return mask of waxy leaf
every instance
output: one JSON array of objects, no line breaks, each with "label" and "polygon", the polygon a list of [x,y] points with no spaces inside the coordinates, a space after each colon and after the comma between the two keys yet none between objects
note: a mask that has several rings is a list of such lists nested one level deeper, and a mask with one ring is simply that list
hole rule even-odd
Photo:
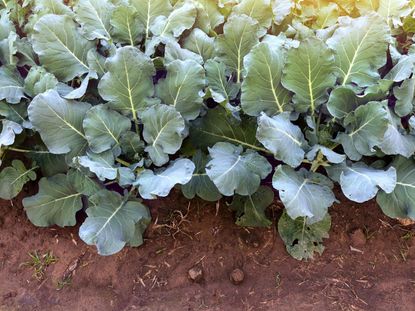
[{"label": "waxy leaf", "polygon": [[76,190],[69,177],[63,174],[59,174],[48,178],[43,177],[39,182],[39,191],[36,195],[23,199],[23,205],[30,221],[36,226],[45,227],[53,225],[57,225],[61,227],[68,226],[74,226],[76,223],[75,213],[82,208],[82,202],[81,197],[82,193]]},{"label": "waxy leaf", "polygon": [[264,28],[264,34],[266,28],[270,27],[272,19],[271,0],[242,0],[236,5],[232,8],[232,12],[231,16],[234,15],[245,15],[252,18],[257,21],[262,28]]},{"label": "waxy leaf", "polygon": [[195,147],[206,149],[208,147],[212,146],[218,142],[230,142],[230,143],[242,145],[243,147],[266,152],[267,150],[260,147],[255,136],[256,130],[256,124],[255,120],[249,119],[239,120],[227,114],[226,110],[221,107],[217,107],[208,111],[207,115],[192,122],[192,127],[190,133],[192,142]]},{"label": "waxy leaf", "polygon": [[[195,27],[186,39],[183,45],[184,48],[198,54],[202,57],[204,61],[208,61],[214,54],[214,46],[215,38],[209,37],[206,33],[199,29]],[[209,2],[211,0],[204,0]]]},{"label": "waxy leaf", "polygon": [[59,80],[66,82],[89,71],[87,63],[87,53],[94,45],[94,43],[83,38],[79,32],[77,26],[70,16],[64,15],[57,15],[49,14],[42,17],[34,26],[33,43],[33,49],[39,56],[41,64],[50,72],[54,74]]},{"label": "waxy leaf", "polygon": [[2,66],[0,69],[0,100],[5,99],[8,103],[15,104],[20,102],[22,98],[25,98],[23,80],[20,76],[18,72],[10,67]]},{"label": "waxy leaf", "polygon": [[118,193],[106,190],[102,190],[89,198],[89,202],[93,205],[86,210],[88,216],[79,229],[80,238],[87,244],[96,246],[99,254],[105,256],[114,254],[118,252],[128,243],[136,239],[136,224],[144,220],[148,221],[150,217],[149,209],[138,201],[134,201],[123,199]]},{"label": "waxy leaf", "polygon": [[327,103],[327,108],[331,115],[336,118],[341,119],[345,118],[348,114],[355,110],[359,105],[359,101],[357,96],[351,88],[347,87],[342,87],[340,86],[333,90],[330,95],[329,99]]},{"label": "waxy leaf", "polygon": [[98,154],[91,152],[87,152],[86,156],[81,156],[74,159],[75,162],[83,167],[87,168],[93,173],[102,181],[109,180],[113,180],[117,178],[118,172],[118,168],[114,167],[114,163],[115,159],[112,151],[109,150],[102,153]]},{"label": "waxy leaf", "polygon": [[156,90],[156,94],[164,103],[172,106],[187,120],[194,120],[199,115],[203,100],[202,97],[205,84],[205,76],[203,67],[194,61],[192,60],[175,60],[167,65],[167,77],[158,83]]},{"label": "waxy leaf", "polygon": [[208,157],[199,150],[198,150],[192,158],[192,161],[195,165],[195,171],[190,181],[182,186],[181,188],[184,196],[189,199],[193,199],[196,195],[206,201],[218,201],[222,197],[220,193],[215,185],[210,179],[207,174],[205,168],[208,161],[209,161]]},{"label": "waxy leaf", "polygon": [[343,85],[354,83],[362,87],[372,85],[379,77],[378,69],[386,63],[386,53],[390,36],[388,27],[382,19],[376,15],[369,15],[356,18],[342,17],[338,20],[340,24],[331,38],[327,42],[328,46],[336,52],[335,56],[335,60],[340,82]]},{"label": "waxy leaf", "polygon": [[5,168],[0,171],[0,198],[6,200],[10,200],[14,198],[19,194],[23,187],[27,182],[36,180],[36,173],[33,171],[37,168],[27,169],[21,160],[13,160],[11,166]]},{"label": "waxy leaf", "polygon": [[185,124],[184,120],[178,112],[173,107],[165,105],[156,105],[143,112],[142,116],[142,120],[144,128],[143,133],[144,140],[149,144],[145,149],[156,166],[161,166],[168,162],[169,158],[168,154],[173,154],[177,152],[181,146],[183,139],[183,133],[185,128]]},{"label": "waxy leaf", "polygon": [[[335,176],[340,173],[339,183],[345,196],[349,199],[355,202],[362,203],[374,198],[380,189],[387,193],[391,193],[395,189],[397,177],[395,168],[391,167],[387,170],[372,168],[363,163],[354,163],[353,165],[349,166],[345,164],[341,164],[332,168],[327,168],[330,175],[330,169],[336,170]],[[335,179],[334,174],[331,178]]]},{"label": "waxy leaf", "polygon": [[132,46],[136,45],[141,39],[144,32],[144,25],[140,22],[138,14],[136,10],[133,6],[117,6],[113,13],[110,21],[112,28],[111,33],[114,39],[119,42],[128,44]]},{"label": "waxy leaf", "polygon": [[310,259],[314,258],[315,251],[321,255],[324,250],[323,239],[329,237],[328,231],[329,232],[331,225],[331,219],[328,214],[320,221],[309,225],[304,218],[298,218],[294,220],[284,211],[278,223],[278,231],[286,246],[287,252],[297,260]]},{"label": "waxy leaf", "polygon": [[391,194],[383,191],[379,192],[376,200],[384,213],[388,216],[394,218],[410,218],[415,220],[415,162],[411,159],[406,159],[402,157],[396,157],[390,166],[396,169],[397,177],[396,186]]},{"label": "waxy leaf", "polygon": [[15,122],[8,120],[3,119],[2,122],[2,129],[0,133],[0,148],[3,146],[8,146],[12,145],[15,141],[15,139],[16,135],[20,134],[24,131],[21,125]]},{"label": "waxy leaf", "polygon": [[344,121],[347,130],[346,133],[339,133],[336,139],[343,147],[345,152],[350,159],[356,161],[360,160],[363,155],[369,156],[375,153],[374,147],[381,144],[388,126],[388,114],[385,106],[380,102],[371,102],[363,106],[360,106],[352,113],[347,116]]},{"label": "waxy leaf", "polygon": [[242,108],[247,115],[257,116],[262,112],[271,115],[293,109],[290,104],[291,96],[290,92],[282,86],[281,81],[284,63],[285,63],[285,53],[281,51],[282,47],[276,37],[268,37],[275,39],[260,43],[252,49],[250,53],[244,58],[244,66],[246,71],[246,75],[242,84],[241,104]]},{"label": "waxy leaf", "polygon": [[257,34],[259,27],[257,22],[251,18],[245,15],[240,16],[236,15],[231,17],[230,17],[224,26],[223,34],[217,37],[216,43],[216,47],[218,55],[218,59],[227,65],[232,71],[236,75],[237,83],[241,82],[243,70],[243,59],[250,51],[252,47],[258,43],[258,34]]},{"label": "waxy leaf", "polygon": [[318,39],[314,38],[309,38],[302,42],[297,49],[290,49],[287,54],[287,64],[284,70],[284,75],[282,79],[283,86],[289,90],[295,93],[294,100],[296,110],[300,112],[305,112],[309,110],[313,113],[327,98],[327,92],[328,88],[333,87],[336,79],[334,75],[334,59],[332,51],[327,47],[325,43]]},{"label": "waxy leaf", "polygon": [[165,197],[169,194],[172,188],[177,184],[183,185],[188,183],[192,178],[193,173],[195,169],[195,166],[193,162],[187,159],[178,159],[170,164],[166,169],[163,169],[155,173],[150,170],[143,171],[138,177],[134,185],[139,187],[139,194],[145,199],[156,199],[158,196]]},{"label": "waxy leaf", "polygon": [[111,38],[109,28],[110,30],[110,21],[111,15],[114,9],[114,5],[108,0],[80,0],[75,7],[76,19],[82,27],[82,31],[84,36],[89,40],[99,39],[110,40]]},{"label": "waxy leaf", "polygon": [[207,163],[206,168],[206,173],[223,195],[230,196],[234,194],[247,195],[251,195],[256,192],[259,187],[261,180],[267,177],[273,169],[267,160],[256,152],[248,149],[246,152],[243,152],[243,148],[226,142],[219,142],[209,149],[209,153],[212,160]]},{"label": "waxy leaf", "polygon": [[241,226],[256,227],[269,227],[272,223],[272,221],[268,219],[265,213],[266,208],[271,205],[274,199],[274,194],[271,188],[265,186],[261,186],[254,194],[248,196],[244,196],[236,195],[232,202],[229,206],[232,210],[236,212],[236,218],[237,216],[236,224]]},{"label": "waxy leaf", "polygon": [[107,72],[102,78],[98,86],[99,93],[102,97],[109,102],[109,106],[113,109],[121,112],[126,115],[131,116],[136,123],[138,119],[137,112],[145,108],[147,98],[154,95],[154,89],[152,77],[155,73],[154,66],[150,59],[137,49],[133,47],[123,47],[116,50],[116,54],[108,59],[106,63]]},{"label": "waxy leaf", "polygon": [[235,99],[239,91],[239,85],[235,83],[228,77],[227,78],[226,69],[227,69],[225,64],[209,59],[205,64],[206,73],[206,77],[209,89],[212,97],[214,101],[223,105],[229,104],[230,101]]},{"label": "waxy leaf", "polygon": [[66,100],[60,97],[58,93],[54,90],[50,90],[35,97],[32,101],[28,108],[28,112],[29,118],[32,123],[34,128],[38,131],[43,141],[50,151],[55,154],[65,154],[70,153],[75,156],[87,147],[87,140],[82,127],[82,123],[86,113],[91,106],[89,104]]},{"label": "waxy leaf", "polygon": [[143,26],[144,26],[145,38],[149,38],[150,34],[150,27],[158,16],[168,16],[172,9],[171,5],[169,0],[130,0],[131,5],[134,6],[137,11],[139,19]]},{"label": "waxy leaf", "polygon": [[199,0],[193,4],[195,4],[197,9],[197,17],[196,21],[195,26],[199,28],[204,32],[209,33],[209,31],[214,30],[216,27],[224,22],[224,17],[220,11],[216,1],[206,0]]},{"label": "waxy leaf", "polygon": [[286,209],[288,215],[293,219],[300,217],[307,217],[307,224],[312,224],[320,221],[324,219],[327,213],[328,208],[337,200],[332,192],[333,184],[329,178],[318,173],[310,172],[303,168],[297,171],[286,165],[279,165],[275,171],[272,182],[274,188],[278,190],[281,199]]},{"label": "waxy leaf", "polygon": [[403,117],[410,114],[414,110],[415,104],[415,77],[410,79],[404,80],[401,86],[396,86],[393,90],[395,96],[397,100],[394,109],[398,116]]},{"label": "waxy leaf", "polygon": [[47,72],[43,67],[33,66],[30,70],[24,82],[24,92],[30,96],[33,97],[46,91],[50,89],[54,89],[57,85],[58,81],[54,75]]},{"label": "waxy leaf", "polygon": [[117,112],[109,109],[104,105],[99,105],[93,107],[87,112],[83,121],[83,126],[86,138],[92,151],[96,153],[100,153],[110,149],[120,144],[120,139],[121,135],[131,129],[131,121]]},{"label": "waxy leaf", "polygon": [[271,118],[262,113],[258,120],[258,127],[256,137],[264,146],[268,150],[274,154],[275,158],[284,162],[293,167],[299,166],[304,158],[305,153],[303,149],[307,144],[299,127],[291,123],[289,116],[287,113],[280,114]]}]

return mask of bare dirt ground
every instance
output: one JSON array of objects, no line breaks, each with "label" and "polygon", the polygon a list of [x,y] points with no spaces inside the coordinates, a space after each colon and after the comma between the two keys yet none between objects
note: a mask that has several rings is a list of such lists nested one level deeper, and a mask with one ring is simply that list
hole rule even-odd
[{"label": "bare dirt ground", "polygon": [[[383,215],[374,202],[360,205],[344,201],[331,209],[333,224],[324,254],[309,262],[299,262],[289,256],[275,229],[244,229],[234,225],[233,217],[223,202],[218,207],[195,201],[189,202],[175,193],[171,198],[149,202],[155,222],[147,231],[145,246],[136,249],[128,248],[111,257],[102,257],[96,254],[95,249],[84,244],[77,236],[77,228],[34,228],[27,219],[18,198],[12,202],[0,201],[0,311],[29,310],[89,310],[262,310],[398,310],[415,311],[415,226],[405,227]],[[36,251],[40,257],[49,252],[50,266],[40,266],[38,280],[34,276],[33,259],[28,255]],[[245,277],[241,284],[235,286],[228,278],[235,267],[243,270]],[[203,270],[203,278],[199,283],[189,280],[188,270],[195,267]],[[278,217],[278,207],[274,211]]]}]

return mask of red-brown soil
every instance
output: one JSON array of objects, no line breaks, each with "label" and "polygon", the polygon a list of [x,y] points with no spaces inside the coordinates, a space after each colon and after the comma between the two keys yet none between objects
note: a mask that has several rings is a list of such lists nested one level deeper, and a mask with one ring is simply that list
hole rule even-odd
[{"label": "red-brown soil", "polygon": [[[415,311],[415,226],[405,227],[383,215],[374,202],[360,205],[344,201],[331,209],[333,224],[324,254],[309,262],[299,262],[289,256],[275,229],[244,229],[234,225],[232,215],[222,202],[219,207],[196,201],[189,202],[175,193],[171,198],[149,202],[154,219],[158,222],[152,225],[147,232],[145,245],[137,249],[127,248],[115,256],[105,257],[98,256],[94,248],[86,245],[78,238],[77,228],[35,228],[27,219],[19,199],[10,202],[0,201],[0,311],[29,310],[77,310],[143,310],[306,310],[396,310]],[[32,277],[33,269],[25,264],[30,259],[28,253],[35,251],[43,254],[49,251],[58,258],[57,262],[46,268],[43,279],[39,281]],[[199,284],[188,279],[188,270],[196,266],[203,269],[203,279]],[[229,280],[231,271],[239,267],[244,273],[245,278],[241,284],[235,285]],[[62,280],[65,276],[70,281],[62,288]]]}]

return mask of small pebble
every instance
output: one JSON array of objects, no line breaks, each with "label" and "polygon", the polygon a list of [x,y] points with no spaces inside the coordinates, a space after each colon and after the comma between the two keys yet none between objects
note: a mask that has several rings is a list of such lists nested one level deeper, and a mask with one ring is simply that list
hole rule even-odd
[{"label": "small pebble", "polygon": [[201,267],[194,267],[190,269],[189,268],[188,274],[189,278],[193,281],[197,283],[201,282],[203,278],[203,271]]},{"label": "small pebble", "polygon": [[237,268],[232,271],[230,275],[230,280],[234,285],[238,285],[242,283],[244,279],[244,273],[241,269]]}]

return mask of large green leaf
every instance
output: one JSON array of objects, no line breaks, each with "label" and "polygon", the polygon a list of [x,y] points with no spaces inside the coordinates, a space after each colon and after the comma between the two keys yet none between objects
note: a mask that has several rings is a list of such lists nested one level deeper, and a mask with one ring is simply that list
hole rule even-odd
[{"label": "large green leaf", "polygon": [[281,199],[286,209],[289,216],[293,219],[300,217],[307,217],[307,223],[312,224],[320,221],[324,219],[327,213],[328,208],[337,200],[332,192],[333,184],[328,177],[318,173],[310,172],[303,168],[297,171],[286,165],[279,165],[275,171],[272,182],[274,188],[278,190]]},{"label": "large green leaf", "polygon": [[78,157],[74,159],[75,163],[87,169],[96,175],[98,179],[102,181],[109,180],[113,180],[117,178],[118,174],[118,168],[114,167],[114,163],[115,159],[112,151],[109,150],[98,154],[88,151],[86,155]]},{"label": "large green leaf", "polygon": [[29,118],[32,123],[34,128],[38,131],[43,141],[50,151],[55,154],[65,154],[70,153],[74,155],[84,150],[87,145],[87,140],[82,127],[82,123],[86,113],[91,108],[90,104],[66,100],[60,97],[58,93],[54,90],[50,90],[35,97],[32,101],[28,108],[28,112]]},{"label": "large green leaf", "polygon": [[83,126],[86,138],[92,151],[96,153],[100,153],[110,149],[117,145],[120,145],[120,138],[123,133],[131,129],[131,121],[117,112],[109,109],[104,105],[99,105],[93,107],[87,112],[83,121]]},{"label": "large green leaf", "polygon": [[215,102],[220,103],[225,107],[230,101],[235,99],[238,94],[239,90],[239,85],[235,83],[228,77],[226,73],[226,64],[210,59],[205,63],[206,75],[207,81],[210,93],[212,97]]},{"label": "large green leaf", "polygon": [[238,146],[225,142],[219,142],[209,149],[209,153],[212,159],[206,166],[206,173],[223,195],[230,196],[236,193],[242,195],[251,195],[256,192],[259,187],[261,180],[265,178],[270,174],[272,167],[266,159],[253,150],[248,150],[244,153],[242,146]]},{"label": "large green leaf", "polygon": [[297,260],[309,259],[313,259],[315,251],[321,255],[324,250],[323,239],[329,237],[328,231],[329,232],[331,225],[331,220],[330,215],[326,215],[323,220],[309,225],[304,218],[299,218],[295,220],[291,219],[285,211],[278,222],[278,231],[286,246],[287,252]]},{"label": "large green leaf", "polygon": [[272,115],[286,111],[291,110],[290,101],[291,99],[290,92],[283,87],[281,83],[282,73],[285,60],[285,54],[282,50],[282,47],[277,37],[269,36],[267,41],[263,41],[253,48],[249,54],[244,59],[244,66],[246,71],[246,75],[242,84],[241,105],[245,113],[253,116],[257,116],[262,112]]},{"label": "large green leaf", "polygon": [[144,25],[145,36],[146,40],[150,35],[150,27],[153,23],[156,17],[163,16],[168,16],[172,9],[171,5],[169,0],[130,0],[131,5],[134,6],[137,11],[140,22]]},{"label": "large green leaf", "polygon": [[397,27],[402,25],[401,18],[408,15],[411,11],[410,2],[409,0],[379,0],[379,6],[377,11],[379,15],[386,19],[386,20],[391,27]]},{"label": "large green leaf", "polygon": [[307,142],[305,140],[300,128],[297,126],[291,123],[289,114],[285,113],[277,115],[271,118],[262,113],[258,120],[258,127],[256,137],[264,146],[267,150],[271,151],[275,158],[284,162],[295,168],[300,165],[304,158],[305,153],[303,149],[307,146]]},{"label": "large green leaf", "polygon": [[169,194],[172,188],[177,184],[183,185],[188,183],[192,178],[195,167],[194,163],[188,159],[178,159],[170,164],[167,168],[154,172],[151,170],[145,170],[140,174],[134,184],[134,185],[139,187],[139,194],[145,199],[156,199],[158,196],[165,197]]},{"label": "large green leaf", "polygon": [[273,13],[271,9],[271,0],[241,0],[238,4],[233,7],[231,16],[234,15],[241,15],[243,14],[252,18],[257,21],[262,28],[264,28],[264,32],[266,32],[265,29],[270,27]]},{"label": "large green leaf", "polygon": [[79,0],[78,4],[75,7],[76,19],[82,27],[82,31],[84,36],[89,40],[100,39],[109,40],[111,39],[110,32],[110,20],[112,13],[115,8],[113,4],[108,0]]},{"label": "large green leaf", "polygon": [[33,41],[33,49],[39,56],[41,64],[49,71],[55,75],[59,80],[68,81],[89,71],[87,63],[87,53],[95,44],[82,37],[78,30],[77,26],[71,17],[66,15],[58,15],[48,14],[39,19],[34,28],[34,33],[32,37]]},{"label": "large green leaf", "polygon": [[107,72],[102,78],[98,86],[99,93],[103,99],[109,101],[110,107],[127,115],[131,115],[133,119],[137,124],[138,120],[137,111],[142,110],[146,107],[146,99],[154,95],[154,89],[152,77],[155,73],[155,69],[151,59],[134,47],[123,47],[116,50],[116,54],[108,59],[106,63]]},{"label": "large green leaf", "polygon": [[6,200],[11,200],[19,194],[23,187],[27,182],[32,181],[36,179],[36,173],[33,171],[37,168],[27,169],[21,160],[13,160],[12,165],[1,170],[0,175],[0,198]]},{"label": "large green leaf", "polygon": [[336,52],[335,56],[335,60],[340,82],[343,85],[354,83],[362,87],[372,85],[379,77],[378,69],[386,63],[386,52],[388,48],[388,43],[390,38],[389,29],[383,20],[377,15],[369,15],[356,18],[342,17],[339,21],[340,25],[336,30],[333,35],[326,43]]},{"label": "large green leaf", "polygon": [[377,202],[385,214],[390,217],[397,218],[410,218],[415,220],[415,162],[411,159],[407,159],[397,156],[390,166],[396,168],[397,178],[396,186],[393,192],[388,194],[383,191],[380,191],[377,196]]},{"label": "large green leaf", "polygon": [[115,40],[122,43],[126,43],[132,46],[136,45],[141,39],[144,32],[144,25],[140,22],[137,10],[132,6],[127,6],[121,5],[116,7],[112,15],[110,22],[112,27],[111,34]]},{"label": "large green leaf", "polygon": [[204,149],[222,141],[240,145],[244,147],[260,151],[268,151],[260,147],[255,136],[256,130],[256,123],[254,119],[248,119],[238,120],[232,116],[228,115],[226,111],[222,107],[218,107],[210,110],[203,118],[200,118],[191,123],[191,129],[190,133],[192,142],[194,146],[199,148]]},{"label": "large green leaf", "polygon": [[266,208],[273,202],[274,198],[274,194],[271,188],[265,186],[261,186],[254,194],[248,196],[244,196],[236,195],[232,202],[229,206],[232,210],[236,212],[237,219],[236,224],[241,226],[258,227],[269,227],[272,223],[272,221],[268,219],[265,213]]},{"label": "large green leaf", "polygon": [[148,208],[140,202],[123,199],[118,193],[106,190],[102,190],[89,198],[89,202],[93,205],[86,210],[88,216],[79,229],[80,238],[86,243],[90,245],[96,245],[99,255],[111,255],[118,252],[128,243],[136,239],[136,224],[143,220],[147,220],[151,217]]},{"label": "large green leaf", "polygon": [[186,1],[177,4],[168,16],[161,15],[156,17],[152,26],[149,27],[153,35],[161,37],[170,37],[172,36],[176,38],[180,36],[185,30],[190,29],[193,25],[195,21],[197,13],[196,7],[191,1]]},{"label": "large green leaf", "polygon": [[190,181],[182,186],[181,188],[184,196],[189,199],[193,199],[196,195],[206,201],[218,201],[222,197],[214,183],[210,179],[206,173],[205,169],[206,165],[209,160],[207,156],[202,152],[199,149],[192,158],[192,160],[195,165],[195,170],[193,175]]},{"label": "large green leaf", "polygon": [[205,84],[205,72],[202,66],[192,60],[176,60],[166,65],[167,73],[167,77],[158,83],[156,90],[157,96],[166,104],[171,105],[187,120],[194,120],[199,115],[203,100],[202,97]]},{"label": "large green leaf", "polygon": [[403,81],[401,86],[396,86],[393,90],[395,97],[396,97],[395,112],[401,117],[411,114],[414,109],[415,105],[415,78],[411,78]]},{"label": "large green leaf", "polygon": [[23,199],[23,205],[30,221],[36,226],[45,227],[53,225],[57,225],[62,227],[67,226],[74,226],[76,223],[75,213],[82,208],[81,192],[77,191],[67,175],[59,174],[48,178],[43,177],[39,182],[39,191],[36,195]]},{"label": "large green leaf", "polygon": [[227,65],[236,75],[237,84],[241,81],[243,70],[243,57],[248,54],[253,46],[258,43],[258,31],[259,27],[257,22],[251,18],[245,15],[240,16],[236,15],[231,17],[230,17],[224,26],[223,34],[217,37],[216,44],[218,59]]},{"label": "large green leaf", "polygon": [[156,166],[161,166],[168,162],[169,158],[168,154],[175,154],[181,146],[183,139],[183,133],[185,128],[185,124],[184,120],[174,107],[163,105],[156,105],[143,112],[142,116],[142,120],[144,128],[143,133],[144,140],[149,144],[145,149]]},{"label": "large green leaf", "polygon": [[[336,166],[327,168],[329,175],[339,183],[345,196],[352,201],[360,203],[368,201],[376,196],[376,195],[380,189],[387,193],[391,193],[394,189],[396,185],[396,170],[392,167],[386,170],[373,168],[363,163],[355,163],[349,166],[343,163]],[[331,175],[331,170],[336,172]]]},{"label": "large green leaf", "polygon": [[327,103],[327,108],[330,114],[334,117],[339,119],[343,119],[345,117],[359,106],[359,101],[357,96],[353,90],[348,87],[343,87],[341,86],[334,89],[330,94],[329,99]]},{"label": "large green leaf", "polygon": [[208,0],[199,0],[193,4],[195,4],[197,9],[197,17],[196,22],[194,26],[200,29],[204,32],[209,33],[209,31],[214,30],[216,27],[224,22],[224,17],[220,11],[216,1]]},{"label": "large green leaf", "polygon": [[315,109],[325,101],[327,97],[327,92],[328,88],[333,87],[336,79],[334,75],[334,60],[332,52],[321,40],[314,38],[309,38],[299,44],[301,45],[296,49],[289,49],[287,56],[287,64],[284,70],[284,75],[282,79],[283,86],[289,90],[295,93],[294,100],[297,111],[302,112],[309,110],[313,113]]},{"label": "large green leaf", "polygon": [[391,109],[388,109],[388,115],[389,123],[382,142],[379,146],[383,153],[390,155],[401,155],[408,158],[415,154],[415,136],[407,133],[407,131],[402,125],[401,118],[395,115]]},{"label": "large green leaf", "polygon": [[33,97],[46,91],[50,89],[54,89],[57,85],[58,81],[54,75],[48,72],[42,67],[34,66],[30,70],[24,81],[24,92],[30,96]]},{"label": "large green leaf", "polygon": [[336,139],[339,143],[341,143],[345,152],[350,159],[356,161],[360,160],[363,155],[369,156],[375,153],[374,146],[379,146],[382,142],[386,131],[388,127],[388,114],[386,108],[382,102],[371,102],[363,106],[359,106],[354,112],[349,114],[344,120],[344,124],[346,128],[346,133],[339,133]]},{"label": "large green leaf", "polygon": [[0,100],[5,99],[8,103],[15,104],[20,102],[22,98],[25,98],[23,80],[17,71],[11,67],[2,66],[0,69]]},{"label": "large green leaf", "polygon": [[[215,43],[215,38],[209,37],[206,33],[196,27],[187,37],[183,45],[184,48],[198,54],[202,57],[205,62],[211,59],[214,54]],[[208,1],[210,0],[205,0]]]}]

